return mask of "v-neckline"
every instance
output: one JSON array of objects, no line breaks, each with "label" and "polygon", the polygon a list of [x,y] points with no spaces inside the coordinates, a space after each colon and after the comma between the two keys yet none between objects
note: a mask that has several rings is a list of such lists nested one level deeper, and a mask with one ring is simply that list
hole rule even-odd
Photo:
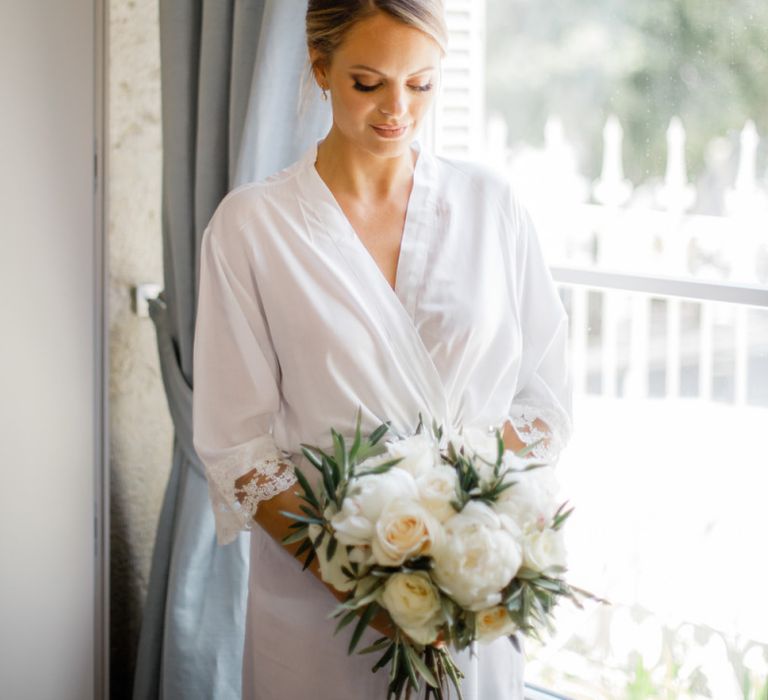
[{"label": "v-neckline", "polygon": [[410,150],[416,152],[417,156],[412,175],[413,180],[407,203],[395,270],[395,283],[393,287],[372,254],[359,235],[338,201],[315,167],[318,147],[322,140],[317,140],[310,149],[307,163],[311,176],[320,187],[329,203],[345,223],[347,231],[366,258],[378,272],[379,281],[384,283],[390,291],[410,314],[413,310],[409,308],[403,276],[410,278],[406,269],[410,261],[408,252],[411,247],[412,230],[415,226],[414,219],[414,212],[421,202],[423,192],[422,175],[424,157],[423,148],[418,140],[411,144]]},{"label": "v-neckline", "polygon": [[308,188],[306,205],[313,214],[310,218],[321,234],[332,238],[361,290],[368,288],[371,302],[382,322],[382,329],[390,340],[395,360],[411,368],[411,376],[425,398],[424,410],[429,410],[441,423],[450,420],[447,388],[419,331],[416,319],[418,297],[428,260],[430,243],[427,233],[437,214],[435,185],[436,172],[431,159],[419,141],[412,142],[419,154],[414,169],[413,184],[408,203],[396,270],[395,287],[391,285],[314,166],[320,139],[307,148],[302,164],[303,178]]}]

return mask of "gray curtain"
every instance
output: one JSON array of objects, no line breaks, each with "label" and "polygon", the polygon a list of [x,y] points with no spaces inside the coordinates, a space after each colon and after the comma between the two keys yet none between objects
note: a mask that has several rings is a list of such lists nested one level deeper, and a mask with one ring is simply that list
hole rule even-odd
[{"label": "gray curtain", "polygon": [[218,547],[203,468],[192,446],[192,354],[200,241],[206,225],[222,197],[236,185],[261,178],[295,161],[313,139],[323,137],[331,123],[328,108],[314,93],[303,93],[306,56],[304,37],[305,0],[160,0],[160,18],[163,151],[162,223],[165,289],[149,306],[156,329],[163,381],[175,430],[171,470],[159,519],[147,596],[143,614],[133,692],[134,700],[239,700],[248,567],[248,536],[244,533],[231,545]]}]

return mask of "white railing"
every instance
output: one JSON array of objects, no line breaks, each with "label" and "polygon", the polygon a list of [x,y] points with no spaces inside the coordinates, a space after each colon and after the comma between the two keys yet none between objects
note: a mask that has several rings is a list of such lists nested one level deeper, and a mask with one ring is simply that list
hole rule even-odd
[{"label": "white railing", "polygon": [[[557,281],[568,286],[567,297],[571,319],[574,387],[577,392],[595,393],[595,375],[599,375],[599,393],[608,396],[648,397],[651,372],[664,372],[664,396],[692,395],[680,382],[684,368],[698,367],[695,396],[706,400],[713,397],[714,357],[726,354],[732,359],[734,404],[747,403],[749,383],[758,379],[749,376],[750,354],[763,347],[768,354],[768,310],[757,318],[762,322],[750,327],[748,305],[768,308],[768,186],[757,178],[758,135],[753,121],[742,129],[733,183],[717,190],[702,184],[698,190],[689,180],[685,155],[686,133],[680,118],[672,118],[667,133],[667,165],[663,181],[634,184],[624,177],[621,125],[614,115],[606,121],[601,176],[593,183],[579,172],[574,148],[567,141],[560,120],[550,119],[545,128],[545,147],[508,146],[506,126],[501,118],[492,116],[487,129],[488,160],[507,174],[534,216],[541,240]],[[708,166],[712,181],[727,181],[729,155],[721,139],[710,150]],[[617,291],[600,291],[599,335],[591,330],[589,287],[623,289],[634,293],[623,295]],[[652,311],[663,310],[662,333],[651,332]],[[695,327],[680,320],[683,309],[696,320]],[[715,301],[736,302],[736,307],[725,309]]]}]

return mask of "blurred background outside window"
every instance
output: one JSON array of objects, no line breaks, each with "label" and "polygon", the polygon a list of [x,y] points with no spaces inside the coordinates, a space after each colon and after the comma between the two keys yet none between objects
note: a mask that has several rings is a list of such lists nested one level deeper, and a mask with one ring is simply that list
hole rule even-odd
[{"label": "blurred background outside window", "polygon": [[612,600],[612,606],[561,607],[556,635],[528,645],[528,681],[578,700],[768,699],[768,524],[765,502],[768,491],[768,209],[768,4],[761,0],[645,0],[447,0],[452,49],[444,67],[442,93],[429,139],[439,154],[483,160],[507,176],[531,212],[570,317],[575,434],[558,467],[563,493],[577,507],[567,529],[573,582]]}]

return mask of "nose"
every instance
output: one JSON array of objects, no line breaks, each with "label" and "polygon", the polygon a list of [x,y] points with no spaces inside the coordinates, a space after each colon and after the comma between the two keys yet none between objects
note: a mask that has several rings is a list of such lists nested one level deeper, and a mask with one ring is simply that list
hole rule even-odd
[{"label": "nose", "polygon": [[398,118],[402,116],[407,111],[407,97],[405,91],[402,87],[394,85],[389,87],[381,92],[381,100],[378,106],[379,111],[383,114],[391,117]]}]

